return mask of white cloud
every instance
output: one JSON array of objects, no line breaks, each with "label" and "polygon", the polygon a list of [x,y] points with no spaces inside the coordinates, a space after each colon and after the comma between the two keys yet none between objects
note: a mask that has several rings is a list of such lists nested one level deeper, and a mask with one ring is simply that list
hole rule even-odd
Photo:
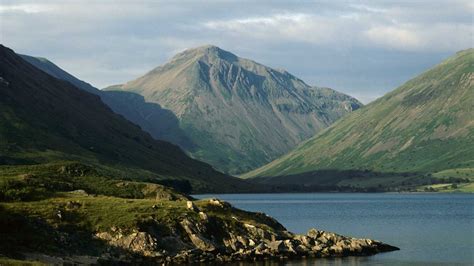
[{"label": "white cloud", "polygon": [[203,26],[207,29],[219,31],[225,34],[236,35],[260,39],[277,41],[282,40],[294,42],[306,42],[318,44],[327,43],[335,39],[335,35],[341,24],[337,21],[320,16],[302,13],[284,13],[282,14],[276,14],[268,16],[259,16],[226,20],[218,20],[203,22]]},{"label": "white cloud", "polygon": [[365,31],[364,34],[370,41],[377,45],[385,47],[404,49],[417,49],[421,47],[423,43],[420,39],[420,36],[415,31],[404,28],[393,26],[376,26]]},{"label": "white cloud", "polygon": [[38,4],[20,4],[16,5],[0,5],[0,14],[3,13],[10,13],[21,12],[29,14],[39,13],[48,12],[55,9],[54,8],[54,7],[50,5]]},{"label": "white cloud", "polygon": [[[474,31],[472,21],[442,21],[442,16],[436,21],[431,21],[432,17],[438,14],[434,11],[424,11],[425,15],[430,17],[426,22],[418,18],[413,21],[402,13],[403,8],[397,7],[386,9],[361,5],[352,5],[353,10],[336,14],[281,13],[259,16],[214,20],[207,21],[202,24],[205,29],[218,32],[224,35],[242,38],[255,39],[274,42],[302,42],[319,45],[323,44],[344,47],[373,47],[389,49],[398,49],[404,51],[451,51],[463,49],[472,46],[472,35]],[[452,12],[440,11],[448,17],[452,16]]]},{"label": "white cloud", "polygon": [[200,1],[180,1],[124,0],[117,1],[107,0],[0,0],[0,41],[18,52],[49,58],[69,70],[74,74],[100,87],[128,80],[162,63],[181,50],[204,44],[214,44],[242,56],[247,57],[271,66],[284,68],[311,84],[333,87],[367,99],[375,97],[458,50],[473,46],[473,21],[474,3],[468,0],[436,1],[398,1],[394,2],[361,0],[347,1],[300,1],[296,2],[276,1],[209,1],[204,4]]}]

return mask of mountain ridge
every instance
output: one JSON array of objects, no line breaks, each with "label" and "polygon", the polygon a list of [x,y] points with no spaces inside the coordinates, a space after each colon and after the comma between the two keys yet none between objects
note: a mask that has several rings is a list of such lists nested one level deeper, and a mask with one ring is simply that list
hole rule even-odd
[{"label": "mountain ridge", "polygon": [[194,150],[187,150],[194,157],[207,162],[219,169],[233,174],[237,174],[256,167],[275,158],[289,150],[298,143],[324,128],[347,113],[360,107],[361,103],[351,97],[327,88],[311,87],[298,78],[285,71],[279,71],[247,59],[239,57],[229,52],[212,45],[207,45],[192,49],[188,49],[176,55],[165,64],[155,68],[139,78],[123,84],[109,87],[104,90],[125,91],[141,94],[147,102],[157,103],[175,114],[181,127],[188,137],[196,146]]},{"label": "mountain ridge", "polygon": [[31,164],[70,160],[119,169],[126,168],[125,172],[134,173],[135,178],[149,178],[156,181],[168,179],[189,181],[195,191],[230,191],[251,186],[236,178],[227,176],[214,170],[211,166],[190,158],[176,145],[163,141],[155,140],[136,125],[113,112],[98,96],[80,89],[68,82],[56,78],[30,64],[8,48],[0,45],[0,74],[1,78],[0,103],[0,137],[0,161],[5,164]]},{"label": "mountain ridge", "polygon": [[[380,175],[390,172],[397,172],[401,175],[434,175],[438,172],[453,169],[473,168],[474,163],[473,144],[474,123],[473,116],[474,89],[473,74],[474,49],[469,49],[460,52],[405,83],[393,91],[338,121],[328,128],[300,145],[294,150],[269,164],[244,175],[244,177],[266,177],[264,182],[276,181],[286,183],[285,176],[292,176],[294,182],[304,179],[307,184],[314,184],[321,178],[325,178],[321,171],[336,170],[373,171]],[[335,184],[340,181],[338,177],[333,176]]]},{"label": "mountain ridge", "polygon": [[[121,115],[130,121],[139,126],[144,130],[148,132],[152,132],[155,139],[168,141],[185,149],[191,149],[195,146],[186,136],[179,127],[177,119],[172,112],[163,108],[157,103],[146,102],[143,96],[131,92],[107,91],[103,91],[82,80],[75,77],[44,57],[37,57],[26,55],[19,55],[24,59],[39,69],[56,78],[67,81],[79,88],[84,90],[90,93],[98,95],[104,103],[116,113]],[[150,123],[150,121],[159,121],[156,123]]]}]

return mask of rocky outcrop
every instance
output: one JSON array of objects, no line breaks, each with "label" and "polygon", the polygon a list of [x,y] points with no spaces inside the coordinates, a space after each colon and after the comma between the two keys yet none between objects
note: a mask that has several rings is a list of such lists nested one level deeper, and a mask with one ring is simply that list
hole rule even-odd
[{"label": "rocky outcrop", "polygon": [[[306,235],[293,234],[272,218],[260,213],[249,215],[250,213],[233,208],[229,203],[214,199],[202,203],[186,202],[189,213],[185,217],[166,225],[167,229],[163,230],[163,224],[159,224],[126,234],[114,228],[115,232],[101,232],[96,234],[97,238],[107,241],[112,246],[128,251],[132,254],[139,254],[143,259],[163,263],[169,262],[182,263],[212,261],[219,262],[275,259],[335,257],[350,256],[365,256],[383,252],[398,250],[397,248],[375,240],[353,238],[314,229],[309,230]],[[161,230],[156,229],[161,226]]]}]

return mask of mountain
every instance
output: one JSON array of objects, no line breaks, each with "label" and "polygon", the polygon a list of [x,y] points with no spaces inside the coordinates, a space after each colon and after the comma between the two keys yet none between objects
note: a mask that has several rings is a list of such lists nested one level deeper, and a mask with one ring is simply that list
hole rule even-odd
[{"label": "mountain", "polygon": [[175,179],[189,182],[194,191],[232,191],[251,188],[251,185],[236,178],[230,177],[216,171],[209,165],[189,158],[179,147],[164,141],[157,141],[137,126],[111,111],[98,96],[77,88],[69,82],[57,79],[38,69],[4,46],[0,46],[0,164],[9,165],[46,163],[61,161],[77,161],[103,168],[122,177],[130,179],[147,179],[158,182],[170,182]]},{"label": "mountain", "polygon": [[17,54],[29,63],[45,72],[50,75],[58,79],[64,80],[69,82],[78,88],[82,89],[90,93],[99,95],[101,91],[94,87],[90,84],[81,80],[80,80],[69,73],[65,71],[47,59],[42,57],[35,57],[27,55]]},{"label": "mountain", "polygon": [[144,130],[148,132],[152,132],[155,139],[164,140],[174,143],[184,149],[190,149],[194,147],[192,143],[186,136],[184,132],[180,129],[178,120],[171,111],[164,109],[158,104],[145,102],[144,97],[136,93],[121,91],[103,91],[96,88],[90,84],[79,79],[62,69],[52,62],[45,58],[26,55],[19,55],[24,59],[39,69],[56,78],[67,81],[79,88],[99,96],[103,102],[107,104],[114,112],[123,116],[130,121],[138,125]]},{"label": "mountain", "polygon": [[[175,56],[166,64],[156,68],[139,78],[121,85],[117,85],[104,89],[110,91],[123,91],[136,93],[142,95],[147,103],[155,103],[172,112],[179,121],[179,125],[193,145],[190,147],[180,146],[189,152],[193,157],[209,163],[218,169],[233,174],[238,174],[260,166],[287,152],[299,143],[325,128],[344,115],[359,108],[361,104],[351,97],[327,88],[311,87],[286,71],[273,69],[250,60],[241,58],[231,53],[214,46],[205,46],[187,50]],[[147,122],[154,124],[154,120],[150,118]],[[155,131],[149,130],[154,137]]]},{"label": "mountain", "polygon": [[[176,146],[166,142],[154,140],[151,136],[107,107],[101,100],[102,93],[93,90],[89,93],[74,86],[75,79],[67,81],[55,78],[53,74],[67,76],[43,60],[41,66],[50,65],[49,71],[42,71],[26,61],[9,49],[0,45],[0,265],[100,264],[121,265],[150,264],[223,263],[247,260],[318,257],[366,256],[400,249],[374,240],[352,238],[311,228],[306,235],[293,234],[269,215],[240,210],[221,200],[209,199],[196,200],[163,184],[183,189],[188,184],[194,192],[227,192],[250,191],[260,186],[214,171],[209,165],[189,158]],[[141,97],[127,101],[140,101]]]},{"label": "mountain", "polygon": [[460,52],[379,99],[343,118],[312,138],[306,141],[289,153],[262,167],[243,176],[246,177],[260,177],[260,181],[266,183],[283,184],[296,183],[308,185],[389,186],[415,184],[418,179],[421,183],[438,182],[435,178],[474,178],[474,48]]}]

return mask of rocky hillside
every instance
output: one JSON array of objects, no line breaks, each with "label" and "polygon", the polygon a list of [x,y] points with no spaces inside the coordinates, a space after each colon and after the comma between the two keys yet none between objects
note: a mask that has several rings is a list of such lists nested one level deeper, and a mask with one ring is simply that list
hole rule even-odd
[{"label": "rocky hillside", "polygon": [[49,164],[21,167],[0,167],[0,253],[0,263],[10,264],[15,259],[24,264],[24,260],[37,261],[49,264],[149,264],[203,262],[213,261],[219,263],[230,261],[276,259],[310,257],[358,256],[396,250],[397,248],[377,241],[366,239],[356,239],[313,229],[306,235],[297,235],[287,231],[284,226],[265,214],[242,211],[225,202],[216,199],[196,200],[157,184],[118,180],[102,174],[102,170],[81,164]]},{"label": "rocky hillside", "polygon": [[[246,175],[246,177],[266,177],[260,181],[272,183],[324,184],[354,186],[393,186],[416,184],[416,178],[423,177],[423,183],[439,182],[439,178],[460,178],[464,183],[474,179],[474,111],[474,49],[469,49],[458,53],[445,61],[411,80],[374,102],[343,118],[332,126],[300,145],[293,151],[269,164]],[[454,183],[446,180],[441,182]]]},{"label": "rocky hillside", "polygon": [[180,148],[167,142],[154,140],[150,135],[122,117],[112,112],[97,96],[77,88],[69,82],[57,79],[38,69],[21,58],[8,48],[0,46],[0,164],[5,165],[34,164],[68,160],[78,161],[110,168],[111,172],[130,179],[146,179],[171,183],[171,180],[187,181],[195,191],[232,191],[254,187],[236,178],[229,177],[216,171],[209,165],[189,158]]},{"label": "rocky hillside", "polygon": [[[209,163],[218,169],[233,174],[241,173],[262,165],[289,151],[299,143],[325,128],[341,117],[361,106],[358,101],[348,96],[327,88],[310,87],[301,80],[287,72],[270,68],[250,60],[241,58],[231,53],[214,46],[205,46],[194,49],[187,50],[177,55],[164,65],[156,68],[139,78],[122,85],[113,86],[105,89],[137,93],[143,96],[146,102],[155,103],[172,112],[179,123],[180,128],[192,143],[186,146],[176,142],[194,157]],[[148,130],[154,136],[164,138],[160,133],[145,125],[161,123],[143,111],[144,119],[135,122]]]}]

